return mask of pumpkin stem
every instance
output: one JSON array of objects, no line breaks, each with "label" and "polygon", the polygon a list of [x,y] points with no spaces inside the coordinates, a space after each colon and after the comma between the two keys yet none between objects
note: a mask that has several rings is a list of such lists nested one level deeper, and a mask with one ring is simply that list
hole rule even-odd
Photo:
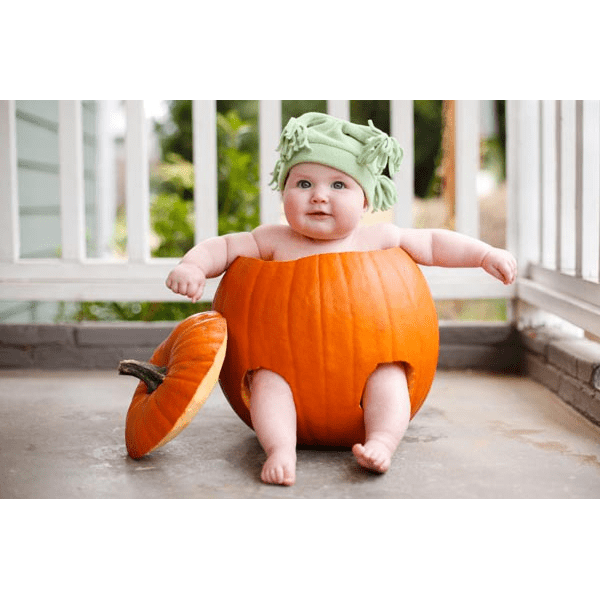
[{"label": "pumpkin stem", "polygon": [[146,362],[129,359],[120,361],[118,371],[120,375],[131,375],[143,381],[146,385],[149,393],[154,392],[163,381],[167,372],[167,367],[162,367]]}]

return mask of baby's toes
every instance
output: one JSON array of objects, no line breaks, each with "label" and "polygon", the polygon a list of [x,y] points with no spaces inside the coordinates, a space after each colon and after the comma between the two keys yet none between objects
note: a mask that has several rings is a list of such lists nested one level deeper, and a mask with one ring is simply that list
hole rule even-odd
[{"label": "baby's toes", "polygon": [[261,478],[265,483],[277,483],[278,475],[277,473],[279,468],[275,467],[265,466],[262,471]]},{"label": "baby's toes", "polygon": [[265,483],[280,485],[293,485],[294,481],[294,474],[284,466],[278,465],[277,466],[265,465],[262,470],[261,477],[262,481]]},{"label": "baby's toes", "polygon": [[386,471],[389,467],[391,461],[387,455],[388,454],[380,454],[374,458],[373,464],[378,471],[382,472]]},{"label": "baby's toes", "polygon": [[374,465],[378,465],[385,461],[386,455],[380,448],[367,448],[365,453],[366,455]]}]

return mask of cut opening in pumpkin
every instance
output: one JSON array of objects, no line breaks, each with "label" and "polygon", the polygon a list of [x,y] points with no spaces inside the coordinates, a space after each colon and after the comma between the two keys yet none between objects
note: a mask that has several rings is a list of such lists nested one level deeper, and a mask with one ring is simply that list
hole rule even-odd
[{"label": "cut opening in pumpkin", "polygon": [[[257,367],[259,368],[247,370],[244,375],[242,379],[240,393],[242,399],[248,410],[250,410],[251,400],[251,391],[250,391],[253,375],[264,368],[262,367]],[[285,377],[277,373],[281,377],[285,380]]]},{"label": "cut opening in pumpkin", "polygon": [[[403,368],[406,376],[407,384],[408,391],[410,396],[412,389],[414,385],[414,369],[408,362],[396,361],[398,362],[386,363],[379,363],[377,367],[382,366],[389,364],[397,364]],[[363,409],[363,401],[366,387],[370,374],[366,381],[364,385],[360,400],[360,408]]]},{"label": "cut opening in pumpkin", "polygon": [[246,371],[242,379],[241,386],[240,394],[243,401],[247,408],[250,410],[251,393],[250,390],[252,378],[254,374],[258,369],[255,369]]},{"label": "cut opening in pumpkin", "polygon": [[322,445],[351,446],[364,437],[364,417],[360,403],[367,377],[380,363],[399,362],[411,365],[406,369],[411,405],[411,418],[425,401],[435,373],[439,346],[439,336],[435,306],[425,278],[413,260],[400,248],[384,250],[311,255],[290,261],[266,261],[240,256],[225,273],[216,293],[213,305],[227,320],[230,350],[227,354],[220,377],[221,386],[228,401],[243,421],[251,427],[249,389],[246,374],[258,364],[281,375],[291,386],[297,413],[298,445]]}]

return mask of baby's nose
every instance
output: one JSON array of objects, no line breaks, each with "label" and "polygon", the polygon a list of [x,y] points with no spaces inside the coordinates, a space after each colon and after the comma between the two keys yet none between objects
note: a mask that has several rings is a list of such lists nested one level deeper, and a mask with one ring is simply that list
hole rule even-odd
[{"label": "baby's nose", "polygon": [[318,186],[314,188],[312,197],[312,201],[315,202],[323,202],[327,201],[327,196],[326,192],[322,187]]}]

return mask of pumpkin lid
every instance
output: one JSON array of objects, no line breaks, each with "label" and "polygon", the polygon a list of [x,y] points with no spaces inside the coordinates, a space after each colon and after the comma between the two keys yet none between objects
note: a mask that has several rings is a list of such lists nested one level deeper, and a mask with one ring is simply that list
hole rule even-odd
[{"label": "pumpkin lid", "polygon": [[225,356],[227,341],[227,330],[225,318],[214,310],[190,316],[177,325],[168,338],[157,347],[148,363],[131,360],[121,361],[118,373],[136,376],[141,380],[135,391],[126,417],[125,440],[128,453],[133,458],[138,458],[162,446],[174,438],[190,423],[211,393],[217,382]]}]

